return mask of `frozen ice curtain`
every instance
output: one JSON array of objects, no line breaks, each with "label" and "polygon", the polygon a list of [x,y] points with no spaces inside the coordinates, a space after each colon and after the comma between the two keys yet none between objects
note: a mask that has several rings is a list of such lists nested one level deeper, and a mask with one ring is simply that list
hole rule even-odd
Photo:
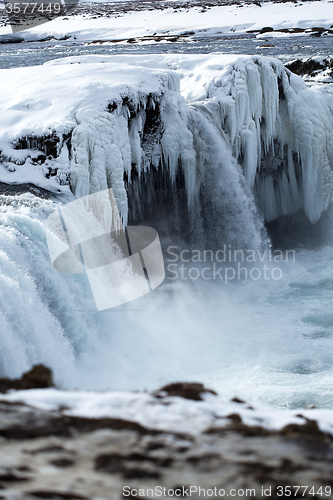
[{"label": "frozen ice curtain", "polygon": [[81,273],[86,272],[98,311],[114,307],[138,298],[159,286],[165,278],[164,262],[159,237],[155,229],[143,226],[124,228],[112,189],[107,189],[75,200],[62,207],[50,215],[46,222],[46,230],[49,252],[54,269],[60,272],[71,273]]}]

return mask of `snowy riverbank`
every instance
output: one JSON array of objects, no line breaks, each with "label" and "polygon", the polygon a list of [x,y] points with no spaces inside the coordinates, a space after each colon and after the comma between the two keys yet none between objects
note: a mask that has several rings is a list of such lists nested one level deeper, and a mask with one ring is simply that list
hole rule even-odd
[{"label": "snowy riverbank", "polygon": [[192,37],[208,38],[218,36],[251,33],[257,34],[259,39],[275,36],[324,35],[332,36],[333,9],[331,0],[303,2],[262,2],[226,4],[209,6],[198,6],[195,2],[193,7],[188,3],[162,2],[154,3],[154,8],[147,4],[147,11],[144,4],[133,2],[124,9],[121,4],[106,4],[102,7],[81,3],[74,12],[67,17],[59,18],[40,26],[21,32],[13,34],[4,14],[0,26],[0,43],[46,40],[52,37],[56,39],[70,39],[83,42],[118,43],[154,43],[162,41],[176,42],[183,39],[190,41]]},{"label": "snowy riverbank", "polygon": [[302,485],[302,498],[332,497],[332,461],[328,458],[332,455],[333,410],[316,410],[280,411],[258,406],[251,406],[237,399],[228,402],[207,391],[199,384],[173,384],[153,394],[116,392],[112,393],[65,392],[54,389],[35,389],[8,393],[0,398],[0,436],[2,453],[0,473],[2,499],[33,500],[37,498],[54,498],[103,500],[137,496],[152,498],[177,496],[190,496],[195,499],[200,498],[231,496],[238,499],[244,496],[277,498],[282,496],[286,484]]},{"label": "snowy riverbank", "polygon": [[[35,389],[14,391],[4,395],[0,395],[0,401],[16,404],[23,403],[33,408],[48,412],[61,412],[65,416],[95,419],[102,419],[107,418],[128,420],[148,429],[174,433],[185,433],[191,435],[196,435],[210,430],[227,428],[231,421],[241,422],[248,427],[260,427],[270,432],[280,432],[288,425],[303,426],[310,421],[316,421],[320,431],[333,437],[333,410],[327,409],[312,409],[280,410],[257,404],[249,404],[237,399],[228,401],[199,387],[187,398],[169,394],[169,390],[162,390],[152,394],[136,392],[115,392],[64,391],[53,388],[45,389]],[[185,391],[180,389],[173,392],[183,395]],[[237,414],[238,418],[229,416]]]}]

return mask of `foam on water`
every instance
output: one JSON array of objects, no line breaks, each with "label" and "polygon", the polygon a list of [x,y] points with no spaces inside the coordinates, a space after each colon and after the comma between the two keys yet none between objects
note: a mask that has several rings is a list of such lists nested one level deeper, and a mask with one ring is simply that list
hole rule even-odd
[{"label": "foam on water", "polygon": [[[226,285],[216,282],[183,282],[176,285],[167,285],[154,295],[136,302],[138,309],[123,314],[116,335],[104,344],[103,355],[105,360],[112,355],[127,369],[127,378],[123,368],[114,382],[125,389],[139,387],[153,388],[164,382],[179,379],[203,381],[228,398],[236,395],[250,401],[261,401],[277,406],[301,407],[314,405],[328,407],[332,406],[331,386],[333,377],[331,293],[333,285],[332,260],[332,246],[326,246],[319,250],[305,250],[298,252],[295,263],[285,263],[281,266],[283,278],[277,281],[240,281]],[[117,356],[122,352],[122,359]]]}]

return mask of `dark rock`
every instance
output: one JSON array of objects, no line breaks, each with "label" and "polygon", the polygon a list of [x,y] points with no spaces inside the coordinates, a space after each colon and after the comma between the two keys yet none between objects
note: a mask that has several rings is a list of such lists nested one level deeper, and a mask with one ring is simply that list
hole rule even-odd
[{"label": "dark rock", "polygon": [[23,37],[16,36],[10,35],[2,35],[0,38],[0,44],[8,44],[21,43],[24,41]]},{"label": "dark rock", "polygon": [[50,461],[50,464],[60,468],[64,468],[68,467],[73,466],[75,462],[73,460],[66,458],[60,458],[58,459],[57,459]]},{"label": "dark rock", "polygon": [[6,184],[0,182],[0,195],[12,196],[18,194],[32,193],[39,197],[43,199],[50,199],[50,192],[43,188],[37,187],[32,184],[28,183],[24,183],[16,185],[14,184]]},{"label": "dark rock", "polygon": [[227,418],[231,420],[235,423],[241,423],[242,421],[242,420],[239,414],[234,413],[229,415],[225,418]]},{"label": "dark rock", "polygon": [[88,500],[88,498],[84,496],[78,494],[72,493],[66,493],[59,491],[37,490],[38,491],[33,491],[29,492],[29,495],[39,498],[46,499],[52,499],[57,500],[61,499],[68,500]]},{"label": "dark rock", "polygon": [[149,451],[152,451],[165,448],[165,444],[164,443],[152,442],[154,443],[149,443],[146,448],[148,452]]},{"label": "dark rock", "polygon": [[111,102],[109,103],[107,108],[109,112],[113,112],[116,108],[117,109],[118,106],[116,102]]},{"label": "dark rock", "polygon": [[190,456],[186,459],[188,463],[195,465],[196,465],[202,462],[207,462],[221,458],[220,457],[220,455],[212,453],[208,453],[198,456]]},{"label": "dark rock", "polygon": [[313,76],[319,71],[323,71],[327,68],[331,67],[332,59],[329,58],[325,59],[321,62],[315,60],[311,58],[304,61],[298,59],[285,64],[286,68],[287,68],[292,72],[300,76],[308,75],[309,76]]},{"label": "dark rock", "polygon": [[[115,454],[105,454],[97,456],[95,460],[95,470],[100,472],[115,473],[121,473],[125,479],[152,478],[158,479],[161,475],[156,471],[144,465],[144,462],[153,462],[156,465],[161,465],[157,459],[138,453],[134,453],[127,455]],[[132,462],[143,462],[143,466],[141,467],[133,466]]]},{"label": "dark rock", "polygon": [[327,435],[319,429],[317,422],[312,420],[308,420],[305,424],[301,425],[295,424],[289,424],[284,427],[281,431],[281,435],[285,436],[289,438],[294,438],[313,439],[317,441],[325,441],[328,439],[328,435]]},{"label": "dark rock", "polygon": [[[19,419],[15,420],[20,404],[11,405],[14,419],[10,420],[10,413],[7,421],[0,422],[0,436],[10,439],[18,440],[25,439],[32,439],[45,436],[57,436],[70,437],[76,433],[88,433],[103,429],[110,429],[118,431],[126,430],[135,431],[142,435],[149,435],[163,434],[163,431],[148,429],[135,422],[120,419],[106,418],[87,418],[63,415],[55,412],[48,412],[31,408],[21,405],[21,409]],[[2,410],[0,404],[0,411]]]},{"label": "dark rock", "polygon": [[103,454],[96,457],[95,464],[95,469],[97,470],[109,472],[121,472],[129,470],[128,466],[128,462],[152,463],[161,467],[170,467],[173,462],[172,458],[167,457],[165,458],[159,458],[155,456],[151,456],[147,453],[148,454],[140,453],[136,452],[128,454],[120,454],[116,453],[108,454]]},{"label": "dark rock", "polygon": [[19,379],[0,378],[0,393],[4,393],[11,389],[20,390],[26,389],[41,388],[45,388],[54,387],[52,372],[50,369],[41,364],[35,365],[32,369],[22,375],[23,376]]},{"label": "dark rock", "polygon": [[25,452],[33,455],[41,453],[50,453],[61,452],[65,451],[65,448],[62,446],[48,446],[40,448],[39,448],[32,450],[28,450]]},{"label": "dark rock", "polygon": [[22,381],[22,389],[45,388],[54,387],[52,372],[49,368],[41,364],[33,366],[31,370],[23,374],[21,381]]},{"label": "dark rock", "polygon": [[17,389],[16,384],[17,381],[6,378],[1,378],[0,381],[0,393],[6,393],[8,390],[13,389]]},{"label": "dark rock", "polygon": [[231,423],[227,426],[218,427],[214,427],[208,428],[205,432],[205,434],[210,434],[227,435],[231,431],[235,432],[245,437],[249,437],[268,436],[274,433],[272,433],[263,427],[259,426],[251,426],[241,423]]},{"label": "dark rock", "polygon": [[272,32],[275,30],[271,27],[263,27],[260,31],[261,35],[262,34],[270,32]]},{"label": "dark rock", "polygon": [[23,481],[27,481],[29,479],[25,477],[17,474],[13,471],[9,469],[1,472],[0,473],[0,482],[10,482],[10,483]]},{"label": "dark rock", "polygon": [[245,402],[237,397],[233,397],[235,398],[231,399],[232,402],[241,403],[239,404],[244,404]]},{"label": "dark rock", "polygon": [[215,391],[205,388],[203,384],[199,383],[195,383],[177,382],[179,383],[174,383],[163,386],[159,391],[153,394],[158,397],[163,393],[167,393],[168,396],[178,396],[183,398],[188,399],[199,401],[203,399],[202,394],[206,393],[210,393],[216,395],[218,394]]},{"label": "dark rock", "polygon": [[[45,157],[49,155],[56,159],[60,151],[61,143],[59,136],[55,132],[38,137],[34,136],[19,138],[14,145],[14,149],[21,150],[31,149],[36,150],[42,151],[45,153]],[[70,137],[66,134],[66,141]]]}]

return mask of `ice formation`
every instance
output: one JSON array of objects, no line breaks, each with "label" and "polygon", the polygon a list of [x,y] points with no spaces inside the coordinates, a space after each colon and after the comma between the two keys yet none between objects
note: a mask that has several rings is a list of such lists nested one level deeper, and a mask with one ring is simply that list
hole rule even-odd
[{"label": "ice formation", "polygon": [[231,233],[237,225],[243,237],[242,244],[257,246],[260,240],[260,229],[254,201],[267,221],[303,210],[311,222],[317,222],[332,200],[333,178],[333,120],[327,101],[319,90],[306,87],[302,79],[293,74],[277,60],[266,57],[213,55],[187,56],[181,55],[123,56],[90,56],[58,60],[40,67],[1,71],[4,87],[0,104],[2,119],[0,134],[1,165],[0,180],[7,182],[31,182],[52,190],[68,183],[77,198],[112,187],[124,224],[128,221],[129,209],[125,178],[129,185],[149,171],[167,171],[173,187],[180,170],[183,177],[190,213],[200,213],[200,194],[208,197],[218,216],[227,218]]}]

